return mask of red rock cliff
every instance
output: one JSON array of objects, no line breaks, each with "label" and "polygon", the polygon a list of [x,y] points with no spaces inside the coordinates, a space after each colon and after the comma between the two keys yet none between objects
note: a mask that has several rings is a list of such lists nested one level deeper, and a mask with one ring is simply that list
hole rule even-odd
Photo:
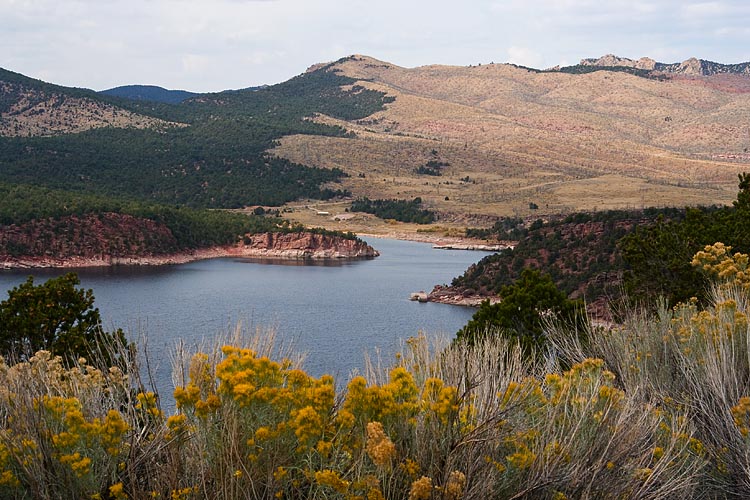
[{"label": "red rock cliff", "polygon": [[239,244],[187,250],[179,250],[175,238],[167,227],[154,221],[136,218],[128,215],[107,213],[28,222],[22,225],[0,226],[0,268],[76,267],[104,266],[121,264],[134,265],[154,265],[180,263],[209,258],[227,257],[300,258],[324,259],[329,258],[369,258],[377,256],[378,252],[361,240],[348,239],[333,235],[324,235],[307,232],[293,233],[263,233],[245,236]]},{"label": "red rock cliff", "polygon": [[379,255],[376,250],[361,240],[345,239],[338,236],[301,232],[303,233],[264,233],[247,236],[241,248],[251,254],[266,254],[270,256],[277,254],[289,258],[367,258]]}]

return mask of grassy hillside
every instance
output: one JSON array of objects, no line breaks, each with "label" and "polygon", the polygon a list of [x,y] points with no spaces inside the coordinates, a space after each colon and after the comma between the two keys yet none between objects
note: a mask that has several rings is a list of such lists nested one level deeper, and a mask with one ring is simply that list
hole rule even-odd
[{"label": "grassy hillside", "polygon": [[[665,81],[630,75],[626,70],[606,68],[584,74],[534,71],[509,65],[491,64],[470,67],[436,66],[404,68],[360,55],[340,61],[333,67],[344,75],[360,80],[363,86],[386,93],[396,99],[386,109],[356,122],[319,118],[320,123],[338,124],[358,134],[352,141],[334,137],[286,136],[273,151],[280,156],[309,165],[340,168],[351,175],[341,183],[357,197],[412,199],[419,196],[432,209],[445,214],[480,214],[524,217],[592,210],[729,203],[733,198],[736,175],[750,164],[750,135],[741,117],[750,112],[749,77],[740,75],[693,76],[677,75]],[[438,177],[417,174],[419,167],[434,159],[433,150],[447,166]]]}]

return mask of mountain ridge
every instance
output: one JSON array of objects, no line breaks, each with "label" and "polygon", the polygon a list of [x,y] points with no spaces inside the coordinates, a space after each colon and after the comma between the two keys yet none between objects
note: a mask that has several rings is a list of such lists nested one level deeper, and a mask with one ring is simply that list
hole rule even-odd
[{"label": "mountain ridge", "polygon": [[[750,164],[750,136],[745,118],[750,115],[750,81],[747,75],[718,74],[709,76],[671,75],[662,79],[607,67],[575,72],[537,70],[508,64],[457,66],[434,65],[406,68],[367,56],[356,54],[331,63],[312,66],[309,71],[328,71],[358,80],[358,84],[394,98],[383,110],[358,121],[342,121],[319,115],[314,120],[346,128],[355,135],[348,139],[301,136],[284,137],[271,153],[291,160],[322,167],[337,167],[350,174],[341,184],[357,197],[410,199],[421,197],[427,207],[441,214],[441,221],[462,220],[462,213],[531,217],[585,210],[730,203],[734,197],[737,174]],[[439,176],[424,176],[416,172],[431,161],[448,163]]]},{"label": "mountain ridge", "polygon": [[608,54],[599,58],[590,58],[582,59],[578,65],[583,66],[606,67],[626,67],[667,74],[676,74],[698,76],[709,76],[721,74],[727,74],[750,75],[750,62],[727,64],[692,57],[681,62],[671,63],[658,62],[648,57],[643,57],[637,60],[617,56],[613,54]]},{"label": "mountain ridge", "polygon": [[[459,66],[430,65],[407,69],[369,56],[355,55],[316,65],[287,82],[256,90],[200,94],[177,105],[131,101],[101,95],[99,103],[122,106],[125,112],[185,125],[183,133],[104,132],[72,138],[77,129],[51,130],[49,134],[62,137],[55,142],[44,139],[24,146],[10,139],[3,160],[25,179],[32,164],[57,175],[59,158],[75,156],[80,148],[96,148],[101,158],[71,163],[76,175],[64,179],[78,190],[110,182],[97,174],[103,162],[125,162],[141,170],[159,156],[162,167],[139,179],[165,186],[149,191],[138,184],[139,194],[167,202],[189,200],[197,206],[241,206],[245,204],[278,204],[315,191],[304,186],[304,177],[293,181],[302,186],[283,198],[267,192],[239,190],[235,176],[246,170],[251,157],[258,179],[274,179],[263,171],[283,172],[301,165],[319,168],[317,179],[327,184],[320,188],[375,199],[423,199],[427,207],[442,214],[442,220],[465,220],[467,214],[530,216],[594,209],[695,204],[729,203],[733,199],[736,175],[750,164],[750,133],[745,119],[750,113],[750,77],[716,71],[709,75],[675,74],[662,78],[640,78],[662,63],[643,57],[637,61],[609,56],[590,62],[617,66],[581,66],[585,71],[546,71],[506,64]],[[431,162],[446,165],[437,176],[425,176],[423,167]],[[70,89],[87,100],[96,93],[79,89]],[[14,85],[22,76],[17,74],[1,85]],[[64,117],[76,116],[76,109],[62,109]],[[148,144],[147,149],[131,147],[128,142]],[[10,118],[0,110],[0,126]],[[211,181],[205,183],[207,168],[211,168]],[[31,117],[45,116],[32,108]],[[40,158],[31,162],[29,150]],[[268,170],[268,162],[282,162]],[[34,129],[26,134],[46,135]],[[716,68],[741,68],[742,64]]]}]

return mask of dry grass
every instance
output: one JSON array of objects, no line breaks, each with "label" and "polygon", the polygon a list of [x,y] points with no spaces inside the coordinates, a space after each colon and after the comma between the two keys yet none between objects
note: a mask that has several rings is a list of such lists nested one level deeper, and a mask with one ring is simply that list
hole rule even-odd
[{"label": "dry grass", "polygon": [[[622,74],[600,72],[584,75],[538,74],[504,65],[487,65],[473,68],[432,66],[407,70],[365,57],[340,63],[339,68],[352,77],[369,79],[363,85],[386,92],[397,99],[387,109],[357,123],[339,122],[323,116],[317,119],[341,125],[359,135],[354,139],[296,136],[284,138],[273,153],[309,165],[341,168],[353,176],[343,184],[357,196],[406,198],[420,196],[436,209],[444,212],[502,215],[530,215],[596,209],[729,203],[734,197],[737,173],[747,169],[746,148],[750,147],[750,133],[740,118],[750,111],[750,94],[723,85],[708,86],[702,80],[680,79],[670,82],[659,82]],[[429,160],[432,149],[451,164],[442,177],[417,176],[412,171]],[[716,160],[722,155],[735,155],[737,163]],[[539,212],[529,212],[530,200],[540,206]],[[461,183],[467,175],[474,182]]]},{"label": "dry grass", "polygon": [[703,486],[719,498],[730,497],[744,498],[750,495],[750,451],[748,437],[750,421],[750,366],[750,330],[748,326],[749,301],[746,290],[737,285],[713,285],[712,305],[700,312],[694,303],[678,305],[672,310],[661,307],[655,318],[640,311],[633,311],[621,326],[609,329],[591,328],[588,334],[589,343],[582,344],[569,335],[550,328],[550,338],[563,359],[573,363],[593,356],[604,360],[607,367],[615,373],[619,385],[626,393],[648,405],[657,405],[664,411],[684,415],[677,420],[691,430],[684,430],[694,438],[694,450],[707,459],[714,470],[706,475]]}]

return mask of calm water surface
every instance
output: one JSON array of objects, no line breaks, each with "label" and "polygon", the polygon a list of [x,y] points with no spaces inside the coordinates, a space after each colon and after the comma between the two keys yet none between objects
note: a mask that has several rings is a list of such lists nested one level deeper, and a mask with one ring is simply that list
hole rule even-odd
[{"label": "calm water surface", "polygon": [[[170,357],[180,339],[189,347],[197,345],[235,327],[239,321],[247,328],[270,327],[276,329],[281,340],[293,342],[296,350],[307,353],[305,369],[316,377],[329,372],[340,380],[349,376],[352,370],[363,368],[364,354],[379,350],[386,361],[391,359],[401,340],[423,331],[428,335],[445,334],[451,336],[470,319],[473,309],[447,305],[411,302],[408,298],[411,292],[430,289],[436,284],[446,283],[487,254],[482,252],[433,250],[429,244],[373,238],[370,242],[382,255],[374,260],[306,264],[298,262],[215,259],[174,266],[77,269],[82,286],[93,290],[106,328],[122,327],[132,339],[146,333],[150,360],[154,366],[161,395],[171,394]],[[28,271],[0,271],[0,289],[7,290],[23,282]],[[63,274],[62,270],[34,270],[36,281]]]}]

